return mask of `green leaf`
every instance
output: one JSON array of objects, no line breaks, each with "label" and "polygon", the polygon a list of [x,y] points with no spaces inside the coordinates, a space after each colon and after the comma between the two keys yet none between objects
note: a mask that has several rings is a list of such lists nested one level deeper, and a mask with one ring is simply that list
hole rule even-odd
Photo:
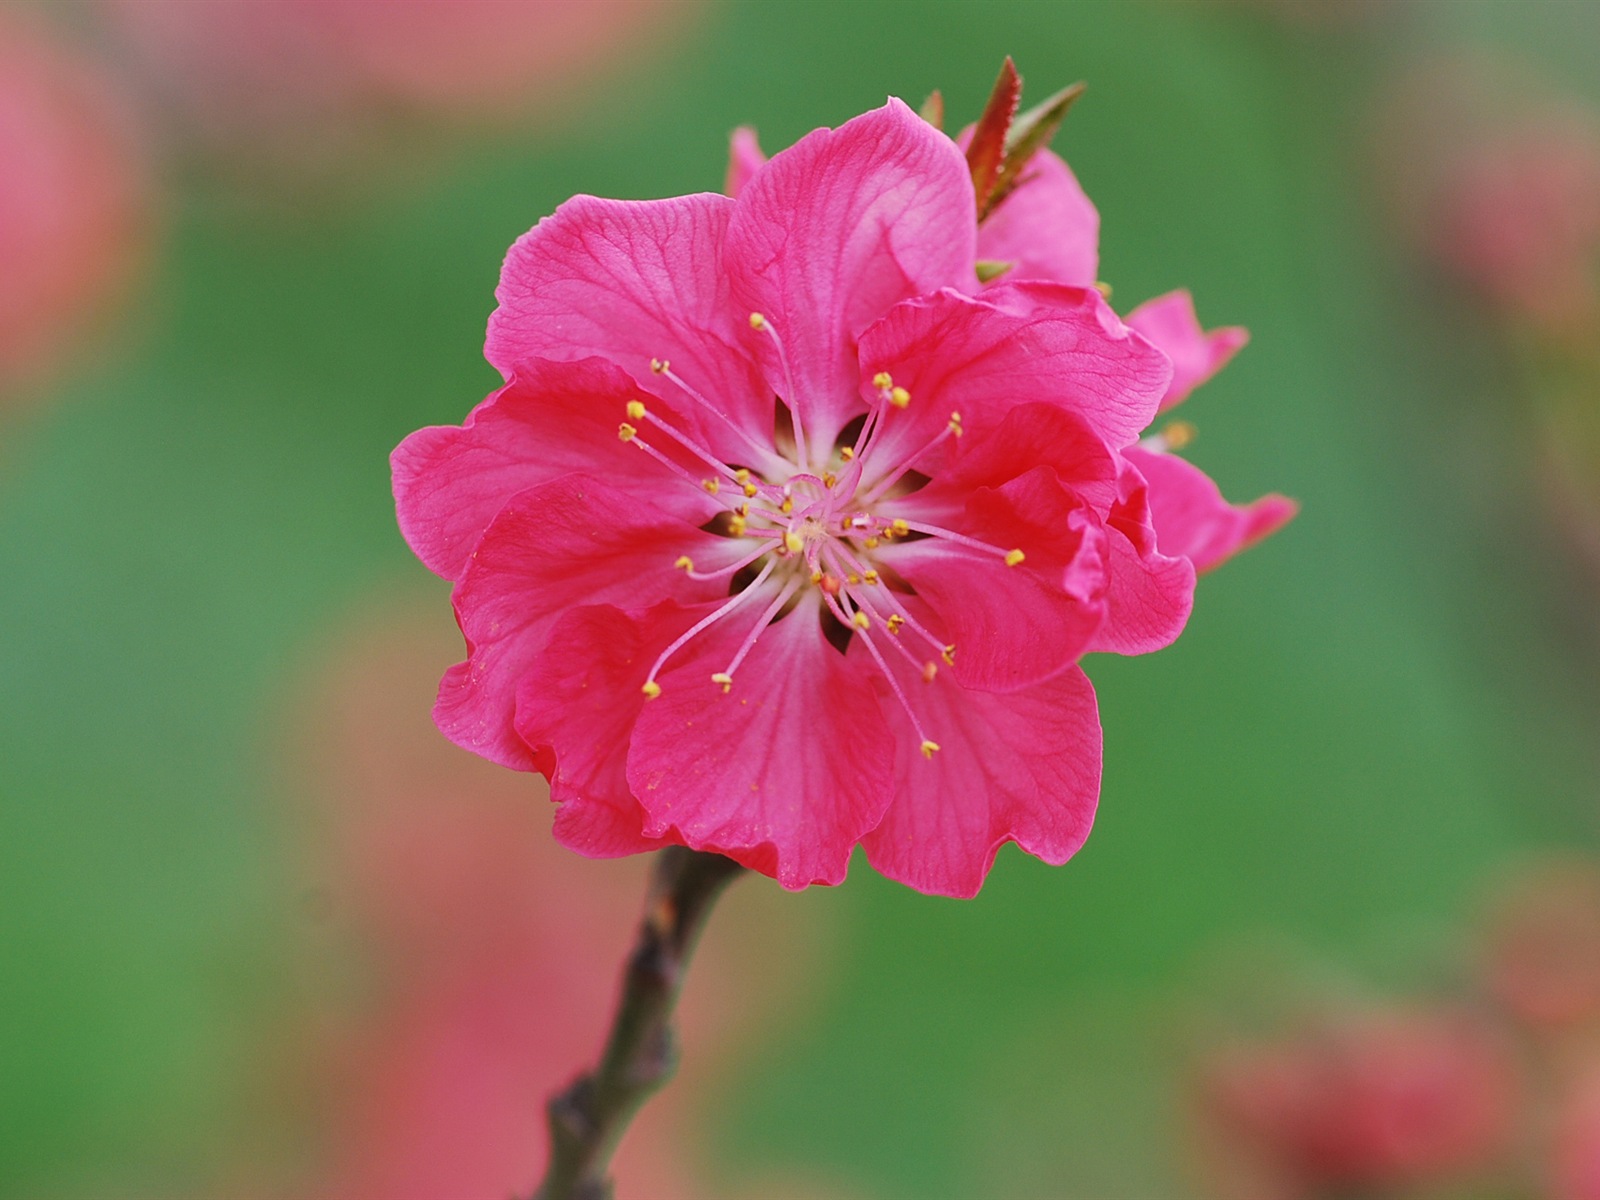
[{"label": "green leaf", "polygon": [[976,275],[980,283],[988,283],[1004,274],[1015,266],[1015,262],[996,260],[978,260],[975,264]]},{"label": "green leaf", "polygon": [[1002,177],[1004,161],[1009,151],[1008,133],[1021,95],[1021,82],[1011,58],[1006,56],[983,113],[976,125],[966,155],[975,191],[977,208],[981,219],[990,206],[990,197]]},{"label": "green leaf", "polygon": [[983,220],[1021,181],[1022,174],[1035,153],[1049,145],[1072,105],[1086,89],[1086,83],[1078,82],[1057,92],[1040,104],[1019,115],[1011,124],[997,178],[985,204],[980,199],[979,220]]}]

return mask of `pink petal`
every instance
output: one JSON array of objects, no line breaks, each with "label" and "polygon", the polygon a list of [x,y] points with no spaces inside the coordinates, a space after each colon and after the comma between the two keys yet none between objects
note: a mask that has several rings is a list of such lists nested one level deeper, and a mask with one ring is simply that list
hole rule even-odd
[{"label": "pink petal", "polygon": [[683,553],[712,568],[735,560],[739,543],[703,532],[688,521],[637,502],[636,498],[601,479],[573,474],[518,494],[502,509],[483,536],[451,598],[468,647],[468,660],[449,669],[442,681],[434,715],[440,730],[455,743],[497,763],[526,771],[546,766],[514,732],[513,715],[519,686],[544,649],[554,622],[565,610],[584,604],[612,604],[647,607],[671,596],[691,604],[716,598],[718,581],[693,581],[672,565]]},{"label": "pink petal", "polygon": [[762,312],[781,339],[792,376],[794,396],[764,334],[745,333],[762,339],[769,382],[800,414],[810,442],[820,450],[829,449],[838,430],[858,411],[855,339],[895,302],[951,284],[974,289],[975,218],[972,186],[965,161],[953,143],[895,99],[835,129],[818,129],[775,157],[752,178],[741,193],[727,231],[726,255],[741,313]]},{"label": "pink petal", "polygon": [[[1015,691],[1060,673],[1081,655],[1105,616],[1105,536],[1097,516],[1047,468],[1039,466],[997,488],[974,489],[953,532],[997,548],[994,554],[935,536],[880,549],[880,561],[901,575],[925,602],[956,649],[952,673],[966,687],[992,691]],[[1017,566],[1007,566],[1001,553],[1020,548],[1026,556]],[[902,508],[914,514],[915,507],[903,501]]]},{"label": "pink petal", "polygon": [[600,472],[618,488],[696,525],[704,523],[718,509],[710,497],[681,482],[651,457],[619,441],[617,434],[628,401],[638,398],[638,390],[625,373],[599,359],[572,364],[533,360],[516,369],[511,381],[474,409],[462,426],[425,427],[406,438],[390,457],[399,526],[410,547],[431,570],[448,579],[460,580],[473,548],[498,512],[517,493],[571,473]]},{"label": "pink petal", "polygon": [[1124,453],[1148,482],[1152,520],[1162,553],[1190,558],[1199,572],[1204,572],[1284,526],[1299,511],[1297,502],[1273,493],[1243,507],[1228,504],[1211,478],[1187,460],[1172,454],[1133,449]]},{"label": "pink petal", "polygon": [[1173,378],[1160,407],[1164,410],[1180,403],[1196,388],[1211,378],[1248,342],[1248,332],[1241,327],[1229,327],[1207,332],[1201,329],[1189,291],[1179,290],[1148,301],[1128,315],[1126,322],[1161,350],[1173,362]]},{"label": "pink petal", "polygon": [[1095,290],[1044,284],[995,286],[976,299],[948,289],[898,305],[862,337],[860,351],[863,381],[884,370],[912,395],[909,408],[892,416],[878,454],[910,455],[938,434],[954,411],[959,411],[969,436],[987,433],[1016,405],[1029,400],[1049,403],[1079,415],[1107,445],[1116,448],[1132,443],[1152,420],[1170,379],[1171,365],[1155,347],[1125,327]]},{"label": "pink petal", "polygon": [[1008,262],[1015,264],[1001,279],[1008,282],[1037,279],[1088,287],[1097,279],[1099,215],[1065,162],[1050,150],[1041,150],[1035,154],[1022,182],[979,227],[976,256],[981,260]]},{"label": "pink petal", "polygon": [[627,783],[626,768],[631,732],[646,702],[641,688],[658,653],[705,612],[700,608],[684,609],[669,601],[635,617],[612,605],[585,606],[570,611],[554,626],[543,654],[522,679],[517,695],[515,728],[530,748],[550,747],[554,761],[548,775],[552,800],[560,804],[553,827],[557,840],[588,857],[616,857],[659,847],[664,842],[641,835],[645,815]]},{"label": "pink petal", "polygon": [[651,373],[651,359],[668,360],[675,374],[758,441],[770,445],[773,427],[772,396],[752,359],[745,313],[731,298],[722,248],[734,202],[719,195],[703,194],[654,201],[614,201],[579,195],[518,239],[507,255],[496,294],[500,306],[490,319],[486,355],[508,379],[519,362],[538,357],[566,360],[600,356],[626,369],[640,387],[660,393],[692,418],[715,450],[744,461],[750,453],[721,421],[693,405],[667,380]]},{"label": "pink petal", "polygon": [[761,149],[755,129],[747,126],[740,126],[734,130],[730,137],[729,160],[725,183],[725,194],[736,198],[755,174],[769,160]]},{"label": "pink petal", "polygon": [[880,873],[923,892],[966,898],[977,894],[1000,846],[1014,840],[1026,851],[1055,866],[1064,863],[1082,846],[1090,831],[1098,799],[1101,771],[1101,733],[1093,688],[1080,668],[1073,667],[1049,680],[1018,691],[1002,694],[965,691],[941,674],[930,686],[907,670],[903,684],[927,733],[941,748],[926,759],[906,720],[897,721],[895,739],[896,794],[881,824],[862,840],[870,863]]},{"label": "pink petal", "polygon": [[762,635],[725,694],[709,677],[725,669],[753,623],[761,601],[749,602],[747,615],[725,619],[691,642],[658,678],[663,694],[643,707],[632,741],[626,773],[634,792],[649,815],[645,835],[679,838],[687,845],[726,854],[795,890],[815,882],[835,884],[844,879],[852,847],[879,821],[893,791],[892,763],[883,751],[890,733],[881,713],[873,674],[834,649],[823,636],[814,591],[806,600]]},{"label": "pink petal", "polygon": [[1028,402],[1015,405],[987,436],[971,432],[944,445],[952,448],[945,467],[918,464],[919,469],[935,478],[918,500],[933,501],[949,494],[962,494],[979,487],[997,487],[1037,466],[1049,466],[1063,483],[1101,513],[1110,509],[1117,498],[1118,469],[1111,452],[1079,414],[1048,403]]},{"label": "pink petal", "polygon": [[1192,610],[1196,570],[1190,559],[1160,554],[1150,508],[1148,486],[1135,467],[1125,462],[1118,482],[1121,493],[1107,520],[1108,558],[1107,619],[1092,641],[1090,650],[1130,655],[1148,653],[1168,646],[1180,635]]}]

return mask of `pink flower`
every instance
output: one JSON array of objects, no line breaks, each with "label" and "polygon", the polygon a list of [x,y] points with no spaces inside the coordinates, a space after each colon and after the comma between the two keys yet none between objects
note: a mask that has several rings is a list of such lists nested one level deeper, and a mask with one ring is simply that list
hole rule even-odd
[{"label": "pink flower", "polygon": [[11,14],[0,16],[0,394],[24,380],[36,380],[75,351],[81,355],[84,328],[128,282],[141,256],[149,220],[145,178],[126,119],[126,109],[104,72],[55,43],[42,25]]},{"label": "pink flower", "polygon": [[1555,1124],[1552,1157],[1548,1170],[1548,1196],[1553,1200],[1600,1200],[1600,1073],[1591,1068],[1571,1089],[1560,1105]]},{"label": "pink flower", "polygon": [[1499,899],[1489,919],[1482,950],[1482,971],[1487,989],[1519,1022],[1539,1030],[1553,1031],[1600,1021],[1600,868],[1586,859],[1550,860],[1524,874]]},{"label": "pink flower", "polygon": [[[1008,266],[992,287],[1029,278],[1083,287],[1097,286],[1099,215],[1068,165],[1046,148],[1036,153],[1021,184],[979,225],[976,247],[977,260]],[[1180,424],[1127,450],[1125,457],[1144,479],[1158,544],[1164,553],[1191,559],[1198,571],[1206,571],[1284,526],[1299,511],[1296,502],[1274,493],[1242,507],[1229,504],[1205,473],[1173,453],[1192,437],[1192,428]],[[1188,291],[1176,291],[1146,302],[1127,316],[1127,323],[1171,359],[1174,373],[1160,409],[1173,408],[1219,371],[1249,341],[1245,329],[1234,327],[1207,332],[1201,328]],[[727,189],[734,196],[765,160],[753,130],[741,127],[731,138]],[[964,149],[971,143],[971,128],[956,140]]]},{"label": "pink flower", "polygon": [[[1164,543],[1143,463],[1165,457],[1134,445],[1173,388],[1173,363],[1085,286],[1007,279],[979,291],[974,191],[961,150],[896,100],[835,130],[820,129],[763,165],[748,152],[737,199],[707,194],[644,203],[575,198],[519,240],[506,260],[486,352],[508,381],[459,426],[425,429],[405,440],[392,458],[400,526],[419,558],[449,580],[470,656],[445,676],[434,717],[452,740],[504,765],[545,772],[557,801],[556,838],[585,854],[610,857],[675,842],[728,855],[792,888],[842,881],[854,846],[882,873],[926,892],[973,896],[1004,842],[1062,864],[1086,839],[1099,791],[1100,735],[1093,690],[1076,662],[1089,650],[1142,653],[1170,644],[1189,615],[1196,567],[1178,541],[1214,556],[1218,539],[1204,518]],[[1184,475],[1171,503],[1189,504],[1199,489]]]},{"label": "pink flower", "polygon": [[1222,1147],[1256,1194],[1321,1195],[1344,1189],[1401,1187],[1444,1180],[1484,1163],[1503,1147],[1514,1118],[1517,1085],[1515,1060],[1495,1032],[1469,1015],[1444,1008],[1419,1008],[1346,1015],[1298,1035],[1228,1047],[1215,1053],[1202,1071],[1200,1101]]}]

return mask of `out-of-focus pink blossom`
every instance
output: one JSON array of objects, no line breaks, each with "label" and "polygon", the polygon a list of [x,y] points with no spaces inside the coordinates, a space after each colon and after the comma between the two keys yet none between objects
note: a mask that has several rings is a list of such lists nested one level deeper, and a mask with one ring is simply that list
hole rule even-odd
[{"label": "out-of-focus pink blossom", "polygon": [[1420,72],[1383,103],[1386,187],[1397,203],[1397,212],[1413,243],[1439,267],[1516,321],[1564,338],[1591,334],[1600,320],[1600,116],[1577,102],[1550,97],[1535,81],[1523,79],[1504,64],[1463,61],[1436,65]]},{"label": "out-of-focus pink blossom", "polygon": [[12,10],[0,11],[0,399],[86,352],[85,331],[126,285],[141,257],[149,229],[148,184],[125,102],[104,70],[53,36],[44,25]]},{"label": "out-of-focus pink blossom", "polygon": [[206,141],[277,161],[289,159],[326,168],[397,126],[403,135],[420,123],[548,116],[570,112],[591,95],[597,81],[667,37],[691,15],[699,0],[194,0],[104,0],[111,30],[146,76]]},{"label": "out-of-focus pink blossom", "polygon": [[1491,912],[1484,937],[1482,959],[1486,987],[1514,1017],[1535,1028],[1556,1029],[1600,1020],[1600,868],[1585,859],[1548,862],[1522,876],[1505,891]]},{"label": "out-of-focus pink blossom", "polygon": [[[645,861],[594,863],[566,854],[548,838],[548,804],[539,781],[499,771],[442,741],[427,719],[427,700],[439,667],[451,654],[447,631],[403,608],[367,615],[300,707],[294,755],[300,787],[314,804],[308,827],[314,893],[340,969],[314,969],[320,1003],[302,1039],[288,1048],[325,1145],[301,1193],[336,1200],[441,1200],[526,1193],[544,1163],[544,1102],[598,1055],[644,890]],[[709,936],[684,999],[685,1075],[643,1113],[623,1148],[618,1170],[622,1194],[676,1200],[699,1196],[691,1130],[696,1099],[747,1025],[770,1014],[779,993],[803,971],[804,947],[791,913],[772,910],[778,896],[734,892]]]},{"label": "out-of-focus pink blossom", "polygon": [[1600,1071],[1593,1071],[1572,1087],[1557,1113],[1547,1185],[1549,1200],[1600,1200]]},{"label": "out-of-focus pink blossom", "polygon": [[1338,1016],[1292,1035],[1218,1048],[1201,1067],[1197,1092],[1202,1122],[1215,1142],[1215,1157],[1251,1186],[1234,1190],[1226,1173],[1220,1183],[1233,1194],[1287,1197],[1321,1195],[1340,1189],[1396,1187],[1443,1182],[1491,1158],[1503,1145],[1512,1124],[1518,1088],[1516,1061],[1493,1028],[1466,1014],[1446,1008],[1410,1008]]}]

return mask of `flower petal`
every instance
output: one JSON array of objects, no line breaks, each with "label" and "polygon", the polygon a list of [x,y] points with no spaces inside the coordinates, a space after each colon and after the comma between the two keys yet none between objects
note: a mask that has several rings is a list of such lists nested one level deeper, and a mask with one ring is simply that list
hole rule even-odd
[{"label": "flower petal", "polygon": [[[1060,673],[1082,654],[1105,617],[1105,534],[1096,515],[1046,467],[1037,467],[997,488],[975,488],[952,532],[996,548],[993,553],[938,536],[892,545],[879,551],[880,561],[901,576],[935,615],[939,626],[956,648],[952,673],[966,687],[992,691],[1014,691]],[[1026,555],[1017,565],[1009,567],[1001,555],[1016,548]]]},{"label": "flower petal", "polygon": [[571,473],[602,473],[619,488],[698,526],[718,509],[710,497],[677,479],[655,460],[618,440],[617,430],[638,390],[623,371],[599,359],[570,364],[536,360],[518,366],[509,382],[476,407],[461,426],[430,426],[408,436],[390,456],[398,522],[410,547],[431,570],[447,579],[460,580],[472,551],[496,514],[515,494]]},{"label": "flower petal", "polygon": [[1295,501],[1278,494],[1269,494],[1246,506],[1232,506],[1222,496],[1215,483],[1197,467],[1175,454],[1133,449],[1125,453],[1148,482],[1152,521],[1162,554],[1188,557],[1202,573],[1281,528],[1297,514],[1299,507]]},{"label": "flower petal", "polygon": [[515,728],[522,740],[536,750],[549,748],[554,760],[547,772],[552,800],[559,804],[553,829],[557,840],[588,857],[614,857],[657,848],[666,842],[642,836],[644,814],[627,783],[626,768],[630,736],[646,701],[641,688],[659,651],[714,605],[685,609],[670,601],[633,616],[614,605],[588,605],[570,611],[554,625],[546,648],[522,679],[517,692]]},{"label": "flower petal", "polygon": [[485,355],[508,379],[519,362],[536,357],[569,360],[600,356],[624,368],[642,388],[658,392],[690,415],[717,453],[743,461],[749,454],[722,422],[651,371],[652,359],[668,360],[674,373],[753,438],[770,445],[773,431],[773,399],[752,357],[744,313],[732,299],[724,262],[724,241],[734,201],[716,194],[700,194],[655,201],[615,201],[580,195],[566,202],[511,246],[496,293],[500,305],[490,319]]},{"label": "flower petal", "polygon": [[1106,521],[1108,556],[1107,619],[1090,644],[1090,650],[1131,655],[1153,652],[1171,644],[1180,635],[1192,610],[1196,571],[1189,558],[1166,556],[1159,551],[1145,479],[1132,464],[1125,462],[1118,481],[1120,494]]},{"label": "flower petal", "polygon": [[937,503],[949,496],[962,495],[978,487],[997,487],[1037,466],[1049,466],[1061,481],[1101,514],[1110,510],[1118,496],[1118,468],[1111,452],[1079,414],[1046,402],[1028,402],[1015,405],[987,435],[972,433],[943,443],[950,448],[945,465],[918,462],[918,469],[932,477],[932,482],[914,503]]},{"label": "flower petal", "polygon": [[1021,183],[978,228],[977,258],[1015,264],[1001,279],[1010,282],[1029,278],[1087,287],[1096,281],[1098,265],[1099,214],[1066,163],[1050,150],[1037,150]]},{"label": "flower petal", "polygon": [[725,194],[736,198],[754,175],[768,160],[760,146],[756,131],[749,126],[740,126],[730,135],[729,160],[725,182]]},{"label": "flower petal", "polygon": [[433,716],[441,731],[459,745],[503,765],[528,770],[541,765],[512,727],[520,683],[544,649],[554,622],[565,610],[581,605],[607,603],[644,608],[670,597],[692,604],[716,598],[719,581],[694,581],[672,565],[680,554],[713,568],[735,560],[741,542],[707,534],[687,521],[638,502],[635,497],[594,476],[570,475],[516,495],[497,515],[477,547],[451,598],[468,647],[468,660],[449,669],[442,682]]},{"label": "flower petal", "polygon": [[742,190],[727,230],[726,258],[743,312],[762,312],[782,340],[789,373],[778,367],[770,340],[761,335],[769,381],[800,416],[813,448],[825,454],[838,431],[861,407],[857,394],[855,339],[895,302],[948,285],[974,287],[975,218],[972,186],[964,159],[953,143],[896,100],[833,129],[818,129],[772,158]]},{"label": "flower petal", "polygon": [[939,433],[953,410],[959,412],[969,436],[992,430],[1016,404],[1028,401],[1046,402],[1079,414],[1106,444],[1117,449],[1134,441],[1153,417],[1170,378],[1170,363],[1154,346],[1125,327],[1095,290],[1036,284],[995,286],[976,299],[948,289],[898,305],[861,338],[860,357],[864,390],[877,372],[887,372],[911,394],[908,408],[890,415],[879,452],[890,458],[911,454]]},{"label": "flower petal", "polygon": [[727,667],[760,611],[759,599],[691,641],[658,678],[663,693],[644,707],[635,730],[628,759],[628,780],[648,816],[645,835],[679,838],[687,845],[728,855],[792,888],[843,881],[852,848],[880,819],[893,791],[892,763],[881,750],[889,735],[871,673],[834,649],[823,636],[815,591],[789,614],[766,630],[737,671],[727,694],[710,677]]},{"label": "flower petal", "polygon": [[1128,315],[1126,322],[1161,350],[1173,363],[1173,378],[1160,407],[1164,410],[1179,404],[1196,388],[1216,374],[1249,340],[1248,332],[1243,327],[1228,327],[1206,332],[1200,327],[1190,292],[1179,290],[1148,301]]},{"label": "flower petal", "polygon": [[1093,688],[1080,668],[1073,667],[1047,681],[1007,694],[966,691],[941,675],[929,686],[909,671],[900,674],[927,733],[941,748],[926,759],[915,735],[903,721],[895,730],[897,792],[881,824],[862,840],[870,864],[879,872],[922,892],[966,898],[977,894],[1000,846],[1015,840],[1025,851],[1055,866],[1066,862],[1087,839],[1097,805],[1101,773],[1101,732]]}]

